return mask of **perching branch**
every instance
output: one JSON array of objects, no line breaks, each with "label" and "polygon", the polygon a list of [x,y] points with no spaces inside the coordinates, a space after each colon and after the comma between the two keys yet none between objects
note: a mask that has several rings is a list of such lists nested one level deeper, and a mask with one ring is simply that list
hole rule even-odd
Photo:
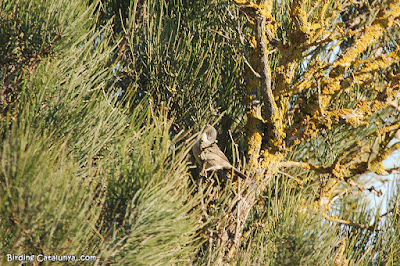
[{"label": "perching branch", "polygon": [[273,95],[272,91],[271,80],[271,75],[269,69],[269,64],[267,50],[267,44],[263,35],[265,31],[265,23],[266,19],[263,15],[259,18],[257,18],[257,29],[256,38],[259,51],[260,60],[261,80],[261,87],[262,95],[265,105],[267,114],[266,112],[265,117],[274,117],[276,114],[276,106]]}]

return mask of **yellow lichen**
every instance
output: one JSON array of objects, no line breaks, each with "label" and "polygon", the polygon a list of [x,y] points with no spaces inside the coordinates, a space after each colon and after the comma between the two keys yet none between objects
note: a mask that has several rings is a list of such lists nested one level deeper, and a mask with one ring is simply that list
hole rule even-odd
[{"label": "yellow lichen", "polygon": [[332,95],[336,93],[341,88],[340,85],[340,81],[338,81],[334,79],[330,80],[323,86],[323,87],[321,91],[322,94],[327,95]]},{"label": "yellow lichen", "polygon": [[382,162],[373,162],[375,163],[371,163],[368,168],[371,171],[379,175],[379,174],[383,174],[385,173],[385,169],[383,165],[382,166]]},{"label": "yellow lichen", "polygon": [[[310,28],[311,28],[308,22],[308,17],[306,12],[305,9],[304,1],[302,0],[294,0],[291,7],[290,13],[291,17],[295,17],[295,22],[299,31],[301,32],[300,36],[302,36],[305,38],[310,34]],[[299,36],[299,32],[294,32],[294,35]],[[298,42],[303,42],[305,39],[299,39]]]},{"label": "yellow lichen", "polygon": [[397,124],[390,126],[375,130],[377,131],[375,132],[379,135],[381,135],[387,132],[389,132],[397,130],[400,128],[400,124]]},{"label": "yellow lichen", "polygon": [[325,185],[323,191],[323,197],[328,198],[326,199],[331,199],[334,192],[338,186],[339,184],[337,180],[335,179],[329,179]]},{"label": "yellow lichen", "polygon": [[247,141],[248,145],[248,152],[250,159],[249,163],[251,167],[252,168],[257,167],[258,159],[258,153],[260,150],[262,142],[262,133],[259,129],[262,122],[261,118],[259,114],[253,110],[252,110],[247,113],[248,121],[247,125],[248,127],[248,131],[249,133]]}]

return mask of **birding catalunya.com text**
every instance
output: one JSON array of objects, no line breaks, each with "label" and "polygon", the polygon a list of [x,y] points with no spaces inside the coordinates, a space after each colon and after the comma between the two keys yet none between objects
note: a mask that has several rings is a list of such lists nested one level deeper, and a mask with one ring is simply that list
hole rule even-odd
[{"label": "birding catalunya.com text", "polygon": [[58,262],[79,261],[96,261],[96,256],[92,255],[82,255],[78,257],[73,255],[46,255],[42,254],[34,255],[23,254],[19,255],[13,254],[6,254],[7,262],[35,262],[35,261],[39,262],[43,262],[47,261],[52,262]]}]

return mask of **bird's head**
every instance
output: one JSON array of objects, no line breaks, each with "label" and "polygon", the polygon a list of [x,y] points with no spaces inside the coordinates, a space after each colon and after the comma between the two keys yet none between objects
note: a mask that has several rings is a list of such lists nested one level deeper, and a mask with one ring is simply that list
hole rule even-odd
[{"label": "bird's head", "polygon": [[210,125],[206,127],[202,134],[201,140],[202,142],[202,146],[203,148],[208,146],[216,142],[217,134],[217,133],[216,129],[212,126],[211,127]]}]

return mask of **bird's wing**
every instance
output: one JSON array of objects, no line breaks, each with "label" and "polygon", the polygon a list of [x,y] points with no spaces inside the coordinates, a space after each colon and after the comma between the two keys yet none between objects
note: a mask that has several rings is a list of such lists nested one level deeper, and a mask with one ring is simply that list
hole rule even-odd
[{"label": "bird's wing", "polygon": [[220,149],[216,143],[213,143],[210,148],[213,152],[213,153],[217,154],[220,158],[224,160],[230,164],[230,163],[227,157],[226,156]]},{"label": "bird's wing", "polygon": [[218,146],[214,143],[209,147],[203,150],[200,155],[200,159],[207,163],[207,167],[205,168],[222,169],[228,169],[232,168],[232,166],[227,158],[224,153],[220,150]]},{"label": "bird's wing", "polygon": [[200,148],[200,140],[198,140],[194,145],[192,148],[192,151],[194,156],[196,160],[199,165],[202,165],[201,161],[199,157],[201,151]]}]

